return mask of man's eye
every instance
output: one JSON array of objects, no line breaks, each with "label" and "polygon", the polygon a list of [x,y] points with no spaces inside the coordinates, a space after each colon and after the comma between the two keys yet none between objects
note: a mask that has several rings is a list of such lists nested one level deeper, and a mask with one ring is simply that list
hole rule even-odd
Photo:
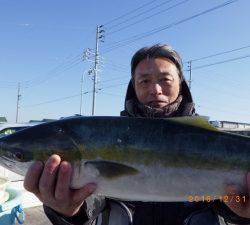
[{"label": "man's eye", "polygon": [[149,80],[141,80],[140,82],[141,84],[145,84],[149,83]]},{"label": "man's eye", "polygon": [[173,78],[171,77],[163,77],[165,78],[161,78],[160,81],[163,82],[169,82],[173,81]]}]

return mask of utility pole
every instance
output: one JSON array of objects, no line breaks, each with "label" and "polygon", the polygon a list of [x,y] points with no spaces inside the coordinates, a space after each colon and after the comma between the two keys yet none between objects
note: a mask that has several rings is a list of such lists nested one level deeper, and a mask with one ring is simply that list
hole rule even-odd
[{"label": "utility pole", "polygon": [[90,75],[92,74],[92,70],[90,69],[88,70],[86,70],[82,73],[81,78],[81,85],[80,100],[80,115],[83,115],[82,109],[83,101],[83,94],[89,93],[87,92],[83,93],[83,89],[84,77],[87,71],[89,76]]},{"label": "utility pole", "polygon": [[104,25],[98,26],[97,25],[96,34],[96,39],[95,54],[94,69],[93,88],[93,93],[92,110],[92,115],[96,114],[95,113],[95,108],[96,92],[97,76],[99,61],[99,40],[103,41],[104,40],[100,40],[105,36],[101,33],[104,33],[104,30],[100,28],[104,27],[103,26]]},{"label": "utility pole", "polygon": [[80,115],[82,115],[82,108],[83,94],[83,86],[84,76],[84,72],[81,77],[81,91],[80,95],[81,93],[80,104]]},{"label": "utility pole", "polygon": [[191,89],[192,75],[192,61],[188,61],[188,66],[189,70],[188,68],[189,72],[189,81],[188,79],[189,86],[190,91]]},{"label": "utility pole", "polygon": [[20,89],[20,83],[19,81],[18,86],[17,100],[16,111],[16,124],[18,122],[19,108],[20,108],[19,103],[21,98]]}]

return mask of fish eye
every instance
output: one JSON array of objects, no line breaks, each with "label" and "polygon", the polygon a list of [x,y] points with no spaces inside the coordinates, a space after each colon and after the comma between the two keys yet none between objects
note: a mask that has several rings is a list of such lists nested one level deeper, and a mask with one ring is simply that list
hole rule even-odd
[{"label": "fish eye", "polygon": [[64,133],[64,130],[61,128],[59,128],[58,131],[60,133]]},{"label": "fish eye", "polygon": [[56,132],[61,134],[64,133],[64,129],[61,127],[55,127],[55,130]]},{"label": "fish eye", "polygon": [[22,160],[23,158],[23,154],[19,152],[16,152],[14,155],[14,157],[18,160]]}]

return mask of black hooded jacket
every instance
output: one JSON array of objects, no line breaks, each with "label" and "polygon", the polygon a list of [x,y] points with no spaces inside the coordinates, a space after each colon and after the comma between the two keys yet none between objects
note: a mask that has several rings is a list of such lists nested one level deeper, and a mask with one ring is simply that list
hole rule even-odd
[{"label": "black hooded jacket", "polygon": [[[195,115],[195,109],[193,101],[192,96],[185,80],[183,79],[182,78],[181,87],[182,88],[180,88],[183,99],[175,115],[174,114],[175,117],[180,116],[190,116]],[[122,116],[137,117],[141,117],[140,112],[130,103],[138,101],[134,88],[132,81],[130,81],[128,85],[125,101],[124,108],[120,115]]]}]

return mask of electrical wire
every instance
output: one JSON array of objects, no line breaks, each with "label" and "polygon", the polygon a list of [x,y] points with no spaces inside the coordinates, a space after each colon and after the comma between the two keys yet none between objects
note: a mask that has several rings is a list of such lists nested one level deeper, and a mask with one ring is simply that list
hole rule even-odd
[{"label": "electrical wire", "polygon": [[173,27],[191,20],[209,13],[218,9],[222,8],[231,4],[240,0],[230,0],[232,1],[227,1],[223,3],[208,9],[194,15],[177,21],[167,25],[161,26],[159,27],[143,33],[135,35],[131,37],[115,42],[109,46],[108,46],[106,50],[105,48],[103,53],[106,53],[114,50],[120,47],[122,47],[129,44],[141,39],[155,34],[162,31]]},{"label": "electrical wire", "polygon": [[80,57],[80,55],[76,55],[78,56],[74,57],[74,60],[72,59],[69,61],[63,64],[61,64],[57,66],[48,72],[46,74],[27,81],[23,82],[26,88],[28,88],[39,85],[47,81],[48,80],[58,76],[63,72],[64,72],[70,69],[79,64],[82,60]]},{"label": "electrical wire", "polygon": [[[199,86],[196,86],[197,89],[197,87],[201,88],[201,86],[205,87],[205,90],[210,91],[216,92],[217,95],[221,94],[231,98],[231,97],[237,99],[238,102],[243,102],[244,104],[248,104],[249,106],[250,100],[248,97],[244,97],[240,95],[234,94],[236,93],[232,94],[231,93],[224,90],[225,89],[220,89],[210,85],[209,86],[207,82],[206,84],[204,83],[199,81]],[[204,88],[201,89],[204,91]]]},{"label": "electrical wire", "polygon": [[[35,104],[29,105],[22,106],[24,107],[22,108],[33,107],[42,105],[56,102],[61,101],[72,98],[80,96],[82,94],[75,94],[73,95],[72,95],[64,97],[51,100]],[[124,83],[120,84],[112,85],[100,88],[97,88],[98,91],[105,89],[107,89],[115,87],[124,85],[128,85],[128,83]],[[87,91],[85,92],[82,93],[85,94],[93,93],[93,91]]]},{"label": "electrical wire", "polygon": [[[81,95],[81,94],[76,94],[74,95],[64,97],[60,98],[59,98],[52,100],[47,101],[35,104],[23,106],[24,108],[38,106],[42,105],[56,102],[61,101],[68,99],[77,97]],[[91,92],[84,92],[83,94],[86,94]]]},{"label": "electrical wire", "polygon": [[[244,56],[233,58],[226,60],[216,62],[212,63],[199,66],[195,67],[192,67],[192,70],[195,70],[203,68],[212,66],[222,64],[229,62],[235,61],[243,59],[248,58],[250,57],[250,55],[246,55]],[[188,70],[183,70],[186,71],[190,71]]]},{"label": "electrical wire", "polygon": [[[185,0],[183,1],[182,1],[170,7],[168,7],[168,8],[157,12],[149,16],[145,17],[130,24],[122,27],[114,31],[106,33],[106,34],[104,35],[109,36],[113,34],[118,32],[135,25],[142,22],[145,22],[145,20],[149,19],[155,16],[157,16],[162,13],[163,13],[172,9],[189,1],[191,0]],[[152,11],[150,10],[149,10],[147,11]],[[135,18],[137,17],[136,15]]]},{"label": "electrical wire", "polygon": [[131,14],[151,4],[157,1],[155,0],[148,2],[134,9],[129,11],[130,12],[125,13],[120,16],[113,19],[103,24],[104,26],[108,26],[107,25],[112,23],[118,20]]},{"label": "electrical wire", "polygon": [[102,94],[111,96],[120,97],[124,98],[124,96],[110,93],[106,92],[101,91],[103,92],[99,92],[99,94]]},{"label": "electrical wire", "polygon": [[213,110],[213,112],[222,112],[231,113],[229,114],[233,115],[237,114],[238,115],[250,117],[250,114],[245,114],[244,112],[244,114],[237,111],[233,111],[225,110],[226,109],[215,107],[217,108],[209,107],[202,105],[199,104],[198,107],[204,108],[209,110]]},{"label": "electrical wire", "polygon": [[229,50],[220,52],[206,56],[205,56],[198,58],[192,59],[188,61],[183,62],[185,63],[189,63],[190,61],[193,62],[202,60],[210,58],[217,56],[223,55],[228,53],[232,53],[233,52],[242,50],[250,47],[250,45],[246,45],[248,46],[244,46],[242,47]]},{"label": "electrical wire", "polygon": [[145,13],[151,12],[155,9],[160,7],[174,0],[168,0],[164,2],[155,6],[155,7],[148,9],[147,10],[142,12],[138,14],[136,14],[136,15],[126,19],[123,21],[112,26],[108,28],[109,31],[118,26],[131,20],[135,18],[137,18],[142,15],[147,14]]},{"label": "electrical wire", "polygon": [[104,80],[100,83],[105,83],[117,80],[120,80],[122,78],[131,78],[128,76],[121,76],[111,79]]}]

